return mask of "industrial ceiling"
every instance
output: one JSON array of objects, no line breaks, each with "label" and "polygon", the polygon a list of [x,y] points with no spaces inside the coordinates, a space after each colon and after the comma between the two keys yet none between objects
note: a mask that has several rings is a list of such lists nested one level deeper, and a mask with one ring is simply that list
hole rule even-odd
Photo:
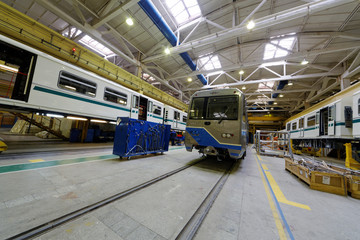
[{"label": "industrial ceiling", "polygon": [[[3,2],[67,37],[87,46],[108,60],[186,103],[194,92],[201,89],[235,87],[241,89],[246,95],[248,111],[255,116],[259,114],[270,114],[281,116],[289,116],[310,106],[358,81],[360,76],[360,2],[356,0],[232,0],[150,0],[50,0],[4,0]],[[132,25],[125,23],[129,17],[134,21]],[[104,51],[96,50],[96,45],[102,47]],[[183,16],[182,23],[177,17]],[[93,47],[85,45],[93,42]],[[250,22],[254,25],[251,29]]]}]

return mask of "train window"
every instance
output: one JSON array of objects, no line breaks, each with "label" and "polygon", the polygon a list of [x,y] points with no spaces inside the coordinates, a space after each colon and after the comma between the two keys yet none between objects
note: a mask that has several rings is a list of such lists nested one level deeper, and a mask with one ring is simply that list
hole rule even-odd
[{"label": "train window", "polygon": [[290,123],[287,123],[287,125],[286,130],[289,131],[290,131]]},{"label": "train window", "polygon": [[105,88],[104,96],[104,100],[119,104],[124,105],[128,104],[127,103],[127,95],[123,93],[117,91],[109,88]]},{"label": "train window", "polygon": [[303,128],[304,126],[304,118],[300,118],[299,121],[299,128]]},{"label": "train window", "polygon": [[292,130],[296,130],[297,128],[297,122],[293,122],[292,125]]},{"label": "train window", "polygon": [[345,127],[348,128],[352,128],[352,124],[353,116],[352,107],[350,106],[345,106],[344,109],[345,123]]},{"label": "train window", "polygon": [[153,102],[149,101],[148,103],[148,107],[147,111],[149,112],[153,112]]},{"label": "train window", "polygon": [[335,105],[333,105],[329,107],[329,118],[328,116],[329,121],[334,121],[335,119]]},{"label": "train window", "polygon": [[194,98],[192,101],[190,111],[190,119],[204,119],[204,108],[205,98]]},{"label": "train window", "polygon": [[315,124],[318,125],[319,123],[320,116],[320,112],[316,112]]},{"label": "train window", "polygon": [[92,82],[88,80],[65,71],[60,71],[59,76],[59,78],[58,87],[66,90],[86,95],[91,97],[95,97],[96,93],[96,83]]},{"label": "train window", "polygon": [[139,104],[139,96],[133,95],[132,107],[134,108],[138,108]]},{"label": "train window", "polygon": [[187,122],[187,116],[184,115],[182,120],[183,122]]},{"label": "train window", "polygon": [[153,114],[157,115],[161,115],[162,108],[160,108],[162,107],[154,104],[153,107]]},{"label": "train window", "polygon": [[174,111],[174,120],[180,120],[180,113],[176,111]]},{"label": "train window", "polygon": [[207,110],[206,119],[218,119],[237,120],[238,118],[238,96],[222,96],[220,97],[209,97],[208,102]]},{"label": "train window", "polygon": [[309,116],[307,119],[307,127],[314,126],[315,124],[315,115],[311,115],[313,116]]}]

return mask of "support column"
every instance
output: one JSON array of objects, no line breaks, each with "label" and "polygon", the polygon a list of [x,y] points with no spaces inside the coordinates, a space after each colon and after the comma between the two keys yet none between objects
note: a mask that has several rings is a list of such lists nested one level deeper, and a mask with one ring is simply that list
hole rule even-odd
[{"label": "support column", "polygon": [[350,86],[350,79],[345,79],[340,76],[339,79],[340,77],[340,81],[341,91],[345,89]]}]

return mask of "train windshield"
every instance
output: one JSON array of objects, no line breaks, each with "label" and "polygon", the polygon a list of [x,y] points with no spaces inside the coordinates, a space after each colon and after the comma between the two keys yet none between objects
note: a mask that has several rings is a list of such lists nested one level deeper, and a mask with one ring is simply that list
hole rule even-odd
[{"label": "train windshield", "polygon": [[239,106],[238,102],[239,100],[238,96],[217,96],[215,97],[203,97],[193,98],[190,111],[190,119],[207,120],[217,120],[221,119],[224,120],[238,120],[238,106]]}]

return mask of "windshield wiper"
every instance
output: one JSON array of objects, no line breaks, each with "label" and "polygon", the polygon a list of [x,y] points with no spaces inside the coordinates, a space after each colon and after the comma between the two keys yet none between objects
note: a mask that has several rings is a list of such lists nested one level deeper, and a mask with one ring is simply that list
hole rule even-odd
[{"label": "windshield wiper", "polygon": [[218,123],[219,125],[221,123],[226,115],[226,114],[230,108],[227,106],[226,105],[226,109],[224,113],[220,119]]}]

